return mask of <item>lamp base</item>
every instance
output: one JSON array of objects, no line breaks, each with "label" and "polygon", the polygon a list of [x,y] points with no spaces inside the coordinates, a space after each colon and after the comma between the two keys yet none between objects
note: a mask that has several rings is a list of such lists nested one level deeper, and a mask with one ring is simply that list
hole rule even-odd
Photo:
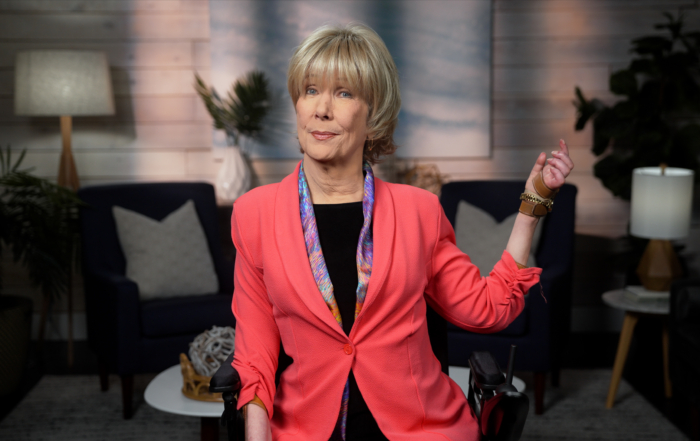
[{"label": "lamp base", "polygon": [[670,291],[671,282],[682,275],[682,270],[678,259],[670,241],[664,240],[651,239],[648,244],[636,271],[645,289],[651,291]]},{"label": "lamp base", "polygon": [[72,116],[61,116],[60,118],[62,137],[62,149],[60,159],[58,178],[58,185],[72,189],[73,191],[77,191],[80,186],[80,184],[76,168],[71,149]]}]

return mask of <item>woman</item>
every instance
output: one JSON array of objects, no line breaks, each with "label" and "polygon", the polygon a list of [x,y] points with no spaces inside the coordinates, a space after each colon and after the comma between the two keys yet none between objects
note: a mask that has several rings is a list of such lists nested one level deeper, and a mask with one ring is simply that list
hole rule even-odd
[{"label": "woman", "polygon": [[[538,281],[541,269],[524,267],[516,262],[527,262],[534,229],[552,191],[560,187],[573,167],[563,140],[551,159],[540,153],[527,182],[525,196],[506,249],[489,277],[480,278],[479,271],[456,246],[453,230],[434,195],[413,187],[386,183],[373,177],[371,163],[395,150],[393,136],[400,105],[397,71],[390,54],[377,34],[362,24],[343,28],[321,27],[299,45],[290,62],[288,88],[296,110],[298,139],[304,157],[294,172],[280,183],[257,188],[235,201],[231,232],[237,251],[233,311],[237,319],[234,366],[240,374],[242,386],[238,401],[247,413],[247,439],[322,440],[334,439],[449,440],[478,440],[478,425],[461,389],[442,372],[430,346],[426,322],[426,302],[451,322],[475,332],[497,332],[513,321],[524,308],[523,294]],[[274,382],[280,343],[294,361],[282,374],[278,388]]]}]

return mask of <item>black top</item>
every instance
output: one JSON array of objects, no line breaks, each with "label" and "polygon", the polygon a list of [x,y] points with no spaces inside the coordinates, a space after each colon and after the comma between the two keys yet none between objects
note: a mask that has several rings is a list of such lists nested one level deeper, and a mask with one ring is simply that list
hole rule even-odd
[{"label": "black top", "polygon": [[[358,282],[356,255],[360,233],[364,222],[361,202],[339,204],[314,204],[314,209],[321,247],[330,278],[333,285],[334,294],[342,320],[344,332],[349,335],[354,323],[354,314],[356,302],[356,290]],[[346,440],[387,440],[378,427],[364,400],[351,370],[349,378],[350,382],[350,393],[348,405],[348,416],[346,430]]]}]

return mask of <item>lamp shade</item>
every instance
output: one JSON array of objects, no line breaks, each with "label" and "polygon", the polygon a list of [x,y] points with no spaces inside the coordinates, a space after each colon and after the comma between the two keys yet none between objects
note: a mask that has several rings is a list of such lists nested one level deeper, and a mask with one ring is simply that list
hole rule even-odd
[{"label": "lamp shade", "polygon": [[645,238],[666,240],[683,238],[688,234],[691,218],[693,183],[694,171],[685,169],[667,167],[663,173],[661,167],[646,167],[634,169],[632,180],[631,217],[630,234]]},{"label": "lamp shade", "polygon": [[114,114],[114,103],[109,68],[105,54],[101,52],[89,51],[47,50],[37,51],[19,52],[16,57],[15,74],[15,111],[16,115],[39,116],[65,116],[110,115]]}]

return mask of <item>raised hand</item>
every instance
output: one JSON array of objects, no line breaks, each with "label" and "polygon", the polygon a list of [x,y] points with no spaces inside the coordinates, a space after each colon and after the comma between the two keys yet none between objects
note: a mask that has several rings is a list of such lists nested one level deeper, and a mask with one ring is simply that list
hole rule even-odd
[{"label": "raised hand", "polygon": [[548,158],[544,152],[539,155],[526,184],[526,190],[533,192],[535,191],[532,182],[533,178],[542,171],[545,185],[553,190],[561,187],[565,182],[566,178],[574,167],[574,164],[569,155],[568,148],[564,140],[559,140],[559,151],[552,151],[552,157]]}]

